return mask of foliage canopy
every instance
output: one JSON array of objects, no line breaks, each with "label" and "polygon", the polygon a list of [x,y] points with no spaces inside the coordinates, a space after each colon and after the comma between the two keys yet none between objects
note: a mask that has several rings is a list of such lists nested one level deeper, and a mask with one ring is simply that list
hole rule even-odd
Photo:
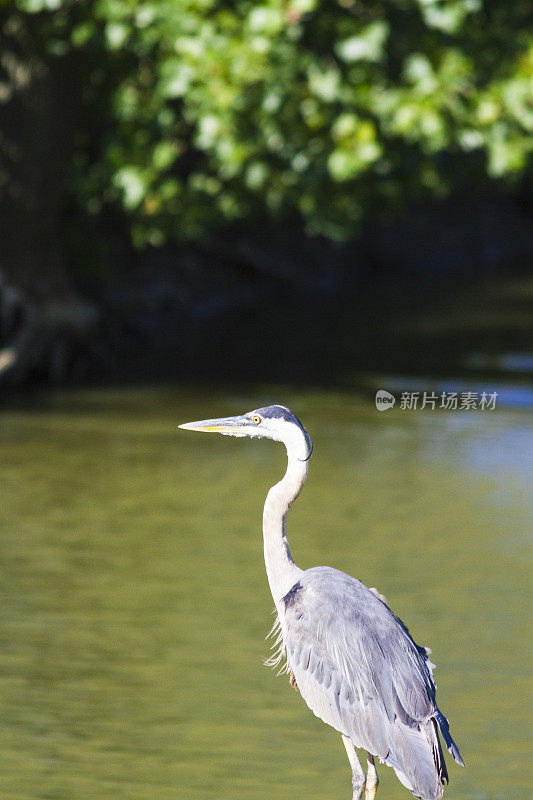
[{"label": "foliage canopy", "polygon": [[195,238],[229,221],[247,220],[267,213],[279,218],[299,213],[309,230],[339,240],[352,235],[365,212],[393,211],[412,201],[494,181],[514,182],[525,175],[533,145],[533,41],[527,32],[528,0],[322,0],[240,0],[230,3],[223,0],[15,0],[9,13],[24,15],[43,59],[59,60],[72,53],[83,71],[84,101],[89,116],[79,128],[72,174],[73,187],[81,207],[93,214],[117,203],[130,219],[134,242],[159,245],[167,238]]}]

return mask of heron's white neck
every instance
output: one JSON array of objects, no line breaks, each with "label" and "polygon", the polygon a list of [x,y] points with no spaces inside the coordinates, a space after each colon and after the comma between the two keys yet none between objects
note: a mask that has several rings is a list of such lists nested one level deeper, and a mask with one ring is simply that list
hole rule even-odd
[{"label": "heron's white neck", "polygon": [[264,555],[267,575],[272,595],[277,607],[290,589],[297,581],[302,571],[294,562],[291,556],[286,536],[285,526],[287,514],[292,503],[298,496],[306,480],[308,469],[308,447],[303,432],[296,440],[286,443],[288,458],[288,466],[283,479],[272,487],[268,492],[264,507],[263,520]]}]

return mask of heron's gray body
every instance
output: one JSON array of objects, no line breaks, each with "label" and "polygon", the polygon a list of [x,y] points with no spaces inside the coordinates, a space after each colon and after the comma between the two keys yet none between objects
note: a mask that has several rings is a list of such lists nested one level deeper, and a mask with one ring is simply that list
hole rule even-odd
[{"label": "heron's gray body", "polygon": [[351,739],[356,747],[363,748],[394,768],[401,782],[415,794],[428,800],[441,797],[447,774],[435,727],[439,722],[447,729],[447,723],[436,705],[435,696],[436,691],[426,650],[416,645],[405,626],[376,594],[355,578],[329,567],[316,567],[303,572],[298,581],[284,597],[279,619],[288,666],[293,673],[300,693],[315,715]]},{"label": "heron's gray body", "polygon": [[[463,763],[458,750],[450,735],[447,721],[436,705],[436,689],[427,650],[415,644],[406,627],[392,612],[382,596],[356,579],[330,567],[317,567],[303,571],[294,562],[289,551],[285,530],[286,517],[291,504],[298,496],[306,479],[312,443],[303,426],[291,411],[281,406],[270,406],[236,417],[189,423],[180,427],[238,436],[266,437],[285,443],[289,463],[284,477],[268,491],[263,514],[264,557],[269,585],[276,606],[281,648],[274,662],[279,663],[284,654],[302,697],[315,714],[342,734],[352,768],[353,800],[361,800],[364,791],[367,800],[374,800],[377,788],[377,776],[373,760],[375,755],[394,769],[400,781],[417,797],[427,800],[439,800],[448,777],[437,731],[441,733],[448,749],[458,763]],[[369,768],[366,778],[357,758],[354,746],[367,750]]]}]

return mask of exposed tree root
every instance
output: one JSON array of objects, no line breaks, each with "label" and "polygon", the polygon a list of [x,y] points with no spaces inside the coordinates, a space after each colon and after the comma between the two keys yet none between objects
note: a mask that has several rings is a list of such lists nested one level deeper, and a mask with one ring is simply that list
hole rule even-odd
[{"label": "exposed tree root", "polygon": [[19,290],[0,279],[0,382],[20,384],[33,375],[39,375],[56,383],[62,383],[68,378],[80,353],[90,356],[98,353],[96,341],[99,315],[95,307],[76,298],[66,300],[35,303],[26,298]]}]

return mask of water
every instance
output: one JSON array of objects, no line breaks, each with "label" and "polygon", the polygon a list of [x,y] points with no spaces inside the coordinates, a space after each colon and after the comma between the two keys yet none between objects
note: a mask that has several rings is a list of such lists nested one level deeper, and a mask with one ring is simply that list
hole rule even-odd
[{"label": "water", "polygon": [[[463,771],[448,760],[451,782],[446,795],[449,800],[522,800],[529,795],[526,648],[529,617],[527,606],[527,537],[530,532],[533,417],[525,410],[459,413],[376,411],[371,403],[351,394],[267,389],[255,393],[194,392],[177,389],[92,391],[46,396],[1,414],[1,538],[0,703],[2,710],[0,796],[12,800],[101,798],[254,800],[277,797],[350,798],[350,773],[340,737],[311,714],[286,680],[263,667],[272,607],[263,567],[260,525],[264,494],[285,468],[282,447],[271,442],[231,439],[176,430],[179,422],[243,411],[276,400],[291,405],[312,433],[315,447],[308,484],[288,519],[292,555],[302,567],[326,563],[352,573],[384,593],[420,643],[432,646],[440,701],[468,767]],[[379,798],[394,800],[410,797],[389,768],[381,767]]]}]

